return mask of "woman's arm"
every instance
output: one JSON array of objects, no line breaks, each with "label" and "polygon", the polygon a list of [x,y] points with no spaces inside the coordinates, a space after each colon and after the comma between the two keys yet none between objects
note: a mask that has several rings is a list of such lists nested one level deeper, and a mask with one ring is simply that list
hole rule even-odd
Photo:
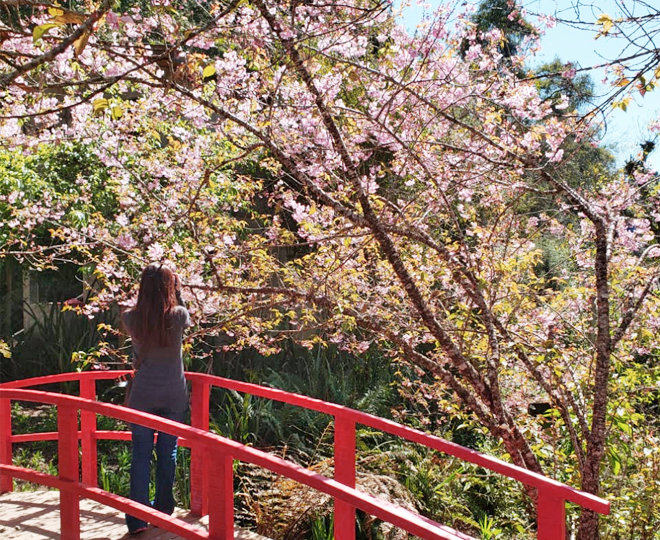
[{"label": "woman's arm", "polygon": [[175,293],[178,304],[179,305],[184,307],[185,308],[187,307],[181,296],[181,288],[180,281],[177,274],[176,276],[175,274]]}]

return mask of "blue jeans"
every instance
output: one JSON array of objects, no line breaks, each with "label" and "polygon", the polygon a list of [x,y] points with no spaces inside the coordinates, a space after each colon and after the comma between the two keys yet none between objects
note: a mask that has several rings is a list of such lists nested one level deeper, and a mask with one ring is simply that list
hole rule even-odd
[{"label": "blue jeans", "polygon": [[[166,433],[158,432],[156,447],[156,486],[155,499],[152,504],[149,499],[149,489],[151,465],[154,443],[154,430],[137,424],[132,424],[132,458],[131,465],[130,498],[135,501],[146,505],[150,505],[157,510],[172,515],[175,505],[173,494],[173,486],[175,477],[177,446],[177,437]],[[177,412],[158,410],[146,411],[178,422],[184,421],[185,412]],[[126,523],[130,533],[147,526],[147,522],[127,514]]]}]

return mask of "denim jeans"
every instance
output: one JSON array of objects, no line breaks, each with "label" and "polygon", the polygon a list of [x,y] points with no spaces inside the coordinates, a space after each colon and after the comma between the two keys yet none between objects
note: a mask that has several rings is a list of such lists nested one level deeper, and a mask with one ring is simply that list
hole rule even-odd
[{"label": "denim jeans", "polygon": [[[175,505],[173,494],[173,486],[175,477],[177,446],[177,437],[166,433],[158,432],[156,447],[156,486],[155,499],[152,504],[149,498],[149,490],[151,463],[154,445],[154,430],[137,424],[132,424],[132,452],[130,490],[130,498],[135,501],[147,505],[151,505],[155,509],[171,515],[174,511]],[[144,411],[179,422],[184,420],[185,412],[175,412],[159,410]],[[148,525],[145,521],[126,514],[126,523],[130,533]]]}]

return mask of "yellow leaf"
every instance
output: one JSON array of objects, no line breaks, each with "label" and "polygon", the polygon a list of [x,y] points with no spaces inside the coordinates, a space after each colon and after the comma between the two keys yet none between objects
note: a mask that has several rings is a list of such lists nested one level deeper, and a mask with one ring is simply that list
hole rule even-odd
[{"label": "yellow leaf", "polygon": [[75,56],[78,57],[82,54],[88,42],[89,36],[89,32],[84,32],[74,43],[74,48]]},{"label": "yellow leaf", "polygon": [[35,43],[39,40],[43,38],[43,36],[47,33],[53,28],[60,26],[53,23],[47,23],[39,26],[36,26],[33,30],[33,42]]},{"label": "yellow leaf", "polygon": [[602,26],[601,34],[607,35],[610,30],[614,27],[614,22],[609,14],[603,13],[597,20],[597,24]]},{"label": "yellow leaf", "polygon": [[52,16],[55,17],[60,16],[64,14],[64,10],[61,9],[56,7],[51,7],[48,9],[48,13]]},{"label": "yellow leaf", "polygon": [[111,108],[111,112],[112,118],[116,120],[120,119],[123,115],[123,109],[120,105],[116,105]]},{"label": "yellow leaf", "polygon": [[612,106],[613,109],[619,108],[625,112],[627,111],[627,108],[631,100],[631,97],[627,97],[613,103]]},{"label": "yellow leaf", "polygon": [[109,102],[108,100],[103,98],[98,98],[100,99],[97,99],[92,102],[93,110],[95,112],[101,111],[109,106]]},{"label": "yellow leaf", "polygon": [[7,343],[1,340],[0,341],[0,355],[4,357],[5,358],[10,358],[11,356],[11,352]]},{"label": "yellow leaf", "polygon": [[54,21],[61,24],[81,24],[85,22],[87,16],[71,11],[67,11],[58,16],[54,17]]},{"label": "yellow leaf", "polygon": [[63,241],[65,240],[65,236],[62,230],[63,229],[57,228],[59,229],[49,229],[52,238],[54,238],[59,239]]},{"label": "yellow leaf", "polygon": [[216,74],[216,69],[213,65],[209,65],[204,68],[203,73],[203,79],[207,79],[211,77]]}]

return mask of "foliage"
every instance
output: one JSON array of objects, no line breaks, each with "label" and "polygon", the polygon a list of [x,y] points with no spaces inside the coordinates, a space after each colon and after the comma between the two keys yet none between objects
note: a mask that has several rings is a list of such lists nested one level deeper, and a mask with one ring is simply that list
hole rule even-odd
[{"label": "foliage", "polygon": [[[118,201],[112,188],[113,182],[106,169],[93,153],[88,145],[77,142],[70,142],[59,145],[41,144],[27,154],[20,150],[3,148],[0,155],[0,244],[21,251],[17,255],[21,261],[25,259],[39,268],[47,267],[47,261],[55,259],[55,255],[63,256],[68,250],[58,253],[64,240],[60,227],[73,227],[81,230],[96,220],[113,216],[118,209]],[[72,255],[76,261],[75,254],[87,255],[84,243],[77,246]],[[30,234],[22,235],[27,230]]]},{"label": "foliage", "polygon": [[74,371],[84,367],[84,359],[94,359],[94,363],[102,355],[101,351],[108,347],[108,341],[112,336],[107,337],[99,331],[99,326],[115,319],[109,313],[103,313],[91,318],[80,316],[70,310],[64,310],[62,304],[53,303],[49,304],[26,304],[24,309],[30,314],[33,325],[18,336],[13,347],[13,362],[3,363],[2,380],[11,380]]},{"label": "foliage", "polygon": [[480,532],[480,536],[482,540],[489,540],[494,537],[502,533],[501,529],[494,528],[494,521],[486,516],[479,522]]},{"label": "foliage", "polygon": [[[506,0],[483,0],[479,2],[477,11],[471,16],[471,20],[475,25],[478,32],[485,34],[493,30],[501,30],[501,36],[498,48],[504,59],[509,59],[521,52],[525,45],[525,41],[529,42],[531,37],[537,36],[537,29],[523,18],[520,7],[517,3]],[[462,46],[466,50],[466,45]]]},{"label": "foliage", "polygon": [[312,521],[311,532],[311,540],[334,540],[334,516],[324,516],[316,518]]},{"label": "foliage", "polygon": [[131,452],[127,444],[115,443],[115,447],[112,452],[100,454],[98,464],[98,476],[99,486],[104,490],[124,497],[128,497],[130,492],[130,474]]},{"label": "foliage", "polygon": [[576,74],[570,63],[566,64],[556,57],[553,61],[542,65],[534,71],[534,76],[538,78],[537,85],[540,95],[544,101],[550,101],[553,105],[553,113],[558,114],[569,114],[584,108],[594,99],[594,84],[592,78],[587,74]]},{"label": "foliage", "polygon": [[[13,456],[15,466],[27,468],[45,474],[57,476],[57,465],[52,458],[46,459],[42,451],[24,447],[18,449]],[[30,491],[35,489],[35,485],[22,480],[16,480],[14,487],[16,491]],[[38,488],[43,489],[43,486],[38,486]]]},{"label": "foliage", "polygon": [[[252,350],[236,354],[224,355],[213,363],[214,375],[262,384],[351,407],[384,417],[390,417],[392,408],[401,403],[392,390],[394,375],[388,357],[375,350],[356,356],[340,351],[335,347],[315,347],[311,350],[288,343],[283,351],[274,355],[263,356]],[[211,396],[212,430],[223,435],[246,444],[255,444],[261,447],[286,447],[310,458],[331,455],[325,447],[331,447],[331,418],[327,415],[234,392],[215,389]]]}]

